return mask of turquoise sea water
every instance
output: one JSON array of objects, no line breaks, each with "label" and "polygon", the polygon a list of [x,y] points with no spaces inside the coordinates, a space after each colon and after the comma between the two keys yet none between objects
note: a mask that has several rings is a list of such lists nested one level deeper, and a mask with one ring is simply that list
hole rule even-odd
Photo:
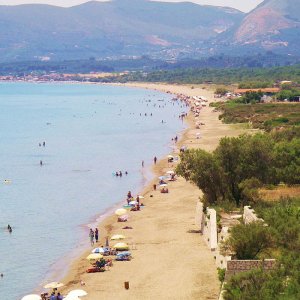
[{"label": "turquoise sea water", "polygon": [[[123,200],[128,190],[137,193],[149,178],[149,173],[145,170],[151,165],[154,156],[164,157],[171,149],[171,139],[184,128],[184,124],[179,120],[178,115],[185,110],[181,105],[171,100],[171,95],[140,89],[93,85],[57,84],[0,83],[0,272],[5,274],[0,280],[0,300],[19,299],[45,282],[62,276],[72,255],[80,254],[81,248],[88,245],[87,226],[108,209]],[[111,174],[119,169],[130,174],[121,178],[116,177]],[[5,229],[9,223],[13,229],[12,235]],[[141,167],[141,160],[145,160],[145,169]],[[45,141],[47,146],[38,146]],[[39,166],[42,159],[44,166]]]}]

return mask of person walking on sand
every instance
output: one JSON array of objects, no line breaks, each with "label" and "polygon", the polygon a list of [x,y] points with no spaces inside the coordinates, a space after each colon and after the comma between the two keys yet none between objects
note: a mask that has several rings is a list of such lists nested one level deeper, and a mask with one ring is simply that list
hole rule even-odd
[{"label": "person walking on sand", "polygon": [[97,227],[95,230],[95,240],[97,244],[98,242],[99,233]]},{"label": "person walking on sand", "polygon": [[94,232],[91,228],[89,234],[91,245],[92,247],[94,244]]},{"label": "person walking on sand", "polygon": [[154,159],[154,163],[155,165],[157,161],[157,157],[155,155]]}]

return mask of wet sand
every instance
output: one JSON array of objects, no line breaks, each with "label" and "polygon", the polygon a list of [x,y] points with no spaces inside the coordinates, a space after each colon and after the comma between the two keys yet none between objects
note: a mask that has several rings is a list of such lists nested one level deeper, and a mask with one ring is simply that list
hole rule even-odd
[{"label": "wet sand", "polygon": [[[202,192],[196,187],[182,178],[178,178],[177,180],[168,184],[169,194],[163,194],[158,191],[153,191],[153,182],[139,194],[145,197],[142,201],[146,206],[140,211],[129,213],[129,220],[125,223],[118,223],[116,215],[110,216],[98,225],[101,239],[97,246],[105,245],[105,236],[110,236],[114,234],[124,234],[132,252],[133,259],[128,262],[115,262],[111,269],[103,273],[85,273],[90,263],[85,259],[92,248],[83,254],[80,258],[73,262],[67,275],[62,281],[67,285],[61,290],[64,294],[73,289],[82,288],[88,292],[88,296],[81,298],[87,300],[108,299],[218,299],[220,286],[217,276],[217,272],[213,255],[206,245],[195,224],[195,210],[197,202]],[[184,132],[176,145],[177,149],[183,145],[193,148],[200,148],[211,151],[217,146],[220,138],[226,136],[236,136],[244,132],[236,125],[224,125],[218,118],[218,113],[214,112],[208,105],[202,109],[199,120],[205,124],[199,129],[195,129],[195,118],[191,113],[186,120],[190,127]],[[213,91],[209,91],[208,88],[159,84],[137,83],[125,85],[191,96],[203,95],[211,102],[213,98]],[[153,167],[154,173],[159,176],[176,167],[175,163],[170,165],[165,157]],[[130,287],[127,291],[124,287],[124,281],[129,281]],[[196,138],[196,132],[201,132],[201,139]],[[134,229],[121,229],[125,226],[130,226]],[[81,280],[86,284],[81,286]],[[173,155],[179,155],[177,151]]]}]

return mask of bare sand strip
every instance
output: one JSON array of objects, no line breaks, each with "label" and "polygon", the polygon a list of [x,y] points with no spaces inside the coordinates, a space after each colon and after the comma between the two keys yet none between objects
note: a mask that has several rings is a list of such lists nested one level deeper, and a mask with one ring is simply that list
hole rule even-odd
[{"label": "bare sand strip", "polygon": [[[128,213],[130,217],[128,223],[118,223],[116,216],[110,216],[99,225],[100,233],[102,238],[98,245],[103,245],[105,236],[118,233],[123,234],[128,238],[124,240],[130,244],[133,258],[130,262],[115,262],[111,269],[103,273],[96,273],[88,274],[84,271],[90,266],[85,258],[91,251],[84,253],[78,260],[74,261],[67,276],[63,281],[67,284],[63,291],[65,293],[72,289],[83,288],[89,293],[83,300],[110,299],[218,299],[220,284],[217,278],[217,273],[213,256],[200,235],[192,232],[198,229],[194,223],[196,202],[201,194],[201,190],[181,178],[169,184],[169,194],[163,194],[152,189],[152,183],[144,189],[142,193],[145,197],[142,202],[146,205],[141,211]],[[200,129],[195,129],[195,120],[193,116],[188,117],[189,126],[178,143],[178,146],[186,145],[190,148],[201,148],[210,151],[216,147],[220,138],[224,136],[235,136],[243,132],[238,127],[222,124],[217,115],[211,107],[205,107],[200,114],[200,121],[206,124]],[[183,94],[189,96],[203,95],[211,101],[213,97],[213,92],[199,87],[193,88],[186,86],[151,84],[128,84],[130,86],[167,91],[177,94]],[[167,163],[167,159],[162,159],[153,169],[155,173],[160,175],[176,166]],[[130,282],[130,289],[125,291],[124,284],[125,280]],[[131,230],[121,229],[126,225],[134,228]],[[196,140],[196,134],[201,131],[201,138]],[[85,286],[81,288],[80,281],[85,282]]]}]

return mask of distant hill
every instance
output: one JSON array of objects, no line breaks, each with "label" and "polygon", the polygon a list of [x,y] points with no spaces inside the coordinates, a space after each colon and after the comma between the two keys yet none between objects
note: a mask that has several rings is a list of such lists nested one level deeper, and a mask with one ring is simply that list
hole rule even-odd
[{"label": "distant hill", "polygon": [[45,5],[0,6],[0,61],[11,61],[41,59],[39,60],[84,59],[91,57],[113,57],[125,55],[138,55],[157,52],[170,51],[169,56],[178,49],[196,49],[210,39],[240,23],[244,14],[236,9],[210,6],[203,6],[187,2],[177,3],[158,2],[142,0],[116,0],[108,2],[90,2],[77,6],[67,8]]},{"label": "distant hill", "polygon": [[107,2],[100,2],[94,1],[68,8],[45,5],[38,5],[0,6],[0,62],[11,62],[39,60],[43,61],[103,59],[137,58],[146,55],[155,60],[173,60],[196,59],[212,56],[228,56],[257,55],[267,51],[271,51],[282,56],[285,64],[290,60],[283,58],[289,56],[299,56],[300,42],[300,0],[265,0],[256,8],[247,14],[231,8],[200,5],[188,2],[175,3],[144,0],[114,0]]},{"label": "distant hill", "polygon": [[236,29],[231,37],[233,43],[237,46],[253,47],[258,47],[262,49],[275,51],[294,54],[299,54],[300,40],[300,0],[265,0],[255,9],[245,16],[240,25]]}]

